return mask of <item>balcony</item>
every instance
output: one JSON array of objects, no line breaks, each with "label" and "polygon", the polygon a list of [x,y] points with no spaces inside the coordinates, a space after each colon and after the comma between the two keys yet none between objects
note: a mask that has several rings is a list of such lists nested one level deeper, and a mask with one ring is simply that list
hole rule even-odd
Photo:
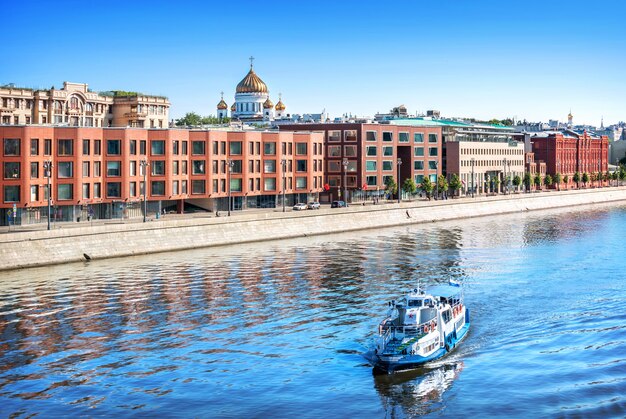
[{"label": "balcony", "polygon": [[129,112],[124,114],[124,117],[127,118],[134,119],[143,118],[147,117],[147,112],[142,112]]}]

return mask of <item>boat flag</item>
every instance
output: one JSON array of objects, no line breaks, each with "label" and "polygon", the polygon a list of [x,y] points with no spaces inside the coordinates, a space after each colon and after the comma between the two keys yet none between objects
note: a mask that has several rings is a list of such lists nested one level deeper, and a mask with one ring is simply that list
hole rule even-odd
[{"label": "boat flag", "polygon": [[450,286],[459,287],[461,286],[460,282],[457,281],[452,279],[449,279],[449,284]]}]

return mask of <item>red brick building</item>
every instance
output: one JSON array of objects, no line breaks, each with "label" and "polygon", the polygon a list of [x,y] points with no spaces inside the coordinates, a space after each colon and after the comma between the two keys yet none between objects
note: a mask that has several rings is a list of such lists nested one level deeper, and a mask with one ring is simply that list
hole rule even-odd
[{"label": "red brick building", "polygon": [[90,215],[96,218],[125,218],[142,216],[144,178],[147,184],[148,212],[157,213],[163,210],[181,212],[185,209],[201,208],[214,211],[228,209],[228,195],[230,191],[233,209],[282,206],[283,187],[287,205],[316,198],[323,186],[323,137],[322,133],[298,132],[115,128],[57,127],[31,126],[0,126],[2,175],[0,179],[0,224],[6,226],[15,206],[18,224],[42,222],[47,216],[48,194],[48,179],[44,163],[49,162],[53,165],[50,180],[51,199],[54,207],[53,219],[66,221],[80,218],[84,220]]},{"label": "red brick building", "polygon": [[609,146],[608,137],[593,135],[585,131],[579,132],[570,130],[542,132],[532,134],[529,138],[534,156],[534,164],[545,163],[546,167],[545,172],[553,177],[556,173],[560,173],[562,177],[568,176],[568,183],[559,185],[562,189],[574,185],[573,176],[578,171],[581,177],[585,172],[589,175],[595,175],[599,172],[605,173],[608,169],[608,152]]},{"label": "red brick building", "polygon": [[324,123],[322,124],[301,124],[281,125],[279,130],[294,131],[322,131],[325,139],[324,176],[324,183],[329,186],[329,190],[319,196],[325,202],[340,199],[350,202],[358,201],[384,195],[386,178],[392,177],[400,187],[406,178],[413,178],[416,184],[420,184],[424,176],[430,176],[434,183],[437,173],[442,174],[442,126],[410,126],[370,123]]}]

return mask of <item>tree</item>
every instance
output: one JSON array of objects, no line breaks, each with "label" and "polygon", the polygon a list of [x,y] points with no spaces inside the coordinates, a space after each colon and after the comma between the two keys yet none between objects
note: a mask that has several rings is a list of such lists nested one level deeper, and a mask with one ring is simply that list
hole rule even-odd
[{"label": "tree", "polygon": [[449,188],[449,186],[447,180],[444,175],[439,175],[437,185],[439,194],[447,192],[447,191]]},{"label": "tree", "polygon": [[554,174],[553,183],[556,184],[557,188],[557,190],[560,190],[560,185],[562,181],[562,177],[560,173],[558,172]]},{"label": "tree", "polygon": [[588,183],[590,179],[589,175],[585,172],[584,172],[582,176],[582,181],[585,187],[587,187],[587,183]]},{"label": "tree", "polygon": [[542,189],[541,184],[542,186],[542,179],[540,173],[537,173],[534,178],[534,182],[540,190]]},{"label": "tree", "polygon": [[526,187],[526,191],[529,192],[533,184],[533,179],[530,173],[528,172],[527,171],[524,175],[524,183]]},{"label": "tree", "polygon": [[611,177],[614,182],[615,180],[615,184],[617,187],[617,181],[619,178],[619,173],[616,171],[613,172]]},{"label": "tree", "polygon": [[551,175],[547,173],[544,179],[544,184],[549,188],[553,183],[553,179]]},{"label": "tree", "polygon": [[499,192],[499,188],[500,180],[498,176],[494,176],[493,178],[492,176],[493,190],[496,194]]},{"label": "tree", "polygon": [[396,193],[397,191],[397,184],[393,176],[388,176],[385,181],[385,190],[388,194],[392,195]]},{"label": "tree", "polygon": [[413,179],[409,177],[403,182],[402,189],[405,193],[412,195],[416,194],[417,188],[417,187]]},{"label": "tree", "polygon": [[624,166],[620,166],[619,174],[618,176],[620,181],[620,185],[625,179],[626,181],[626,168],[625,170]]},{"label": "tree", "polygon": [[513,185],[515,186],[516,190],[519,190],[519,186],[520,186],[522,182],[522,178],[519,175],[515,175],[513,179]]},{"label": "tree", "polygon": [[175,123],[176,126],[195,126],[200,125],[202,121],[202,117],[194,112],[188,112],[185,116],[176,120]]},{"label": "tree", "polygon": [[563,178],[563,182],[565,185],[567,190],[569,181],[569,176],[567,175],[566,174]]},{"label": "tree", "polygon": [[434,186],[429,176],[425,176],[422,181],[420,185],[420,189],[424,192],[429,200],[431,199],[431,196]]},{"label": "tree", "polygon": [[462,188],[462,183],[460,180],[459,176],[456,174],[452,174],[450,179],[449,186],[452,190],[453,196]]},{"label": "tree", "polygon": [[580,189],[580,185],[581,177],[580,173],[577,171],[576,171],[573,177],[573,181],[577,184],[577,189]]}]

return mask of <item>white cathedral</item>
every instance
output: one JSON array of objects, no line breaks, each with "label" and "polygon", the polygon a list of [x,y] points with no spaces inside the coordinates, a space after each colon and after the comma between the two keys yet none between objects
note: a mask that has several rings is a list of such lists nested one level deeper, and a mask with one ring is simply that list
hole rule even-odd
[{"label": "white cathedral", "polygon": [[[275,107],[269,96],[269,91],[266,84],[257,76],[253,69],[253,57],[251,57],[250,69],[246,76],[238,84],[236,88],[235,101],[230,108],[231,112],[231,119],[245,121],[272,121],[276,119],[282,119],[291,117],[285,111],[286,108],[281,99],[281,95],[279,93],[279,100]],[[224,100],[222,91],[222,97],[217,106],[217,118],[223,118],[228,117],[228,105]]]}]

